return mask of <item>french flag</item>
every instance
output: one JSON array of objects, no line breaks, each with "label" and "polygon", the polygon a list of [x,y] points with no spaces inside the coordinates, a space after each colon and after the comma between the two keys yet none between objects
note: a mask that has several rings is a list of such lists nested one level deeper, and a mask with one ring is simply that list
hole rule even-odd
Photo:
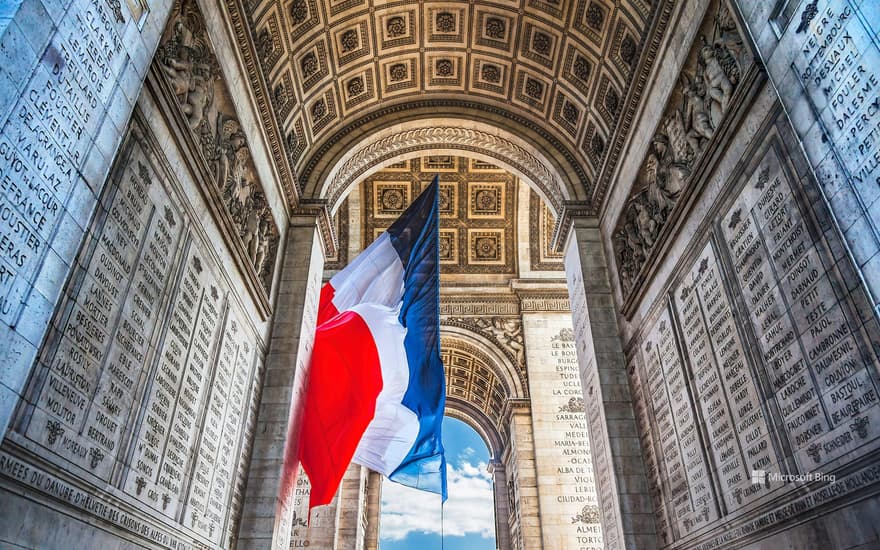
[{"label": "french flag", "polygon": [[446,500],[446,462],[440,437],[445,403],[445,377],[439,351],[438,183],[436,176],[432,184],[416,199],[393,225],[322,288],[314,343],[305,395],[300,442],[300,461],[311,482],[310,508],[330,503],[349,463],[354,461],[407,486],[441,494]]}]

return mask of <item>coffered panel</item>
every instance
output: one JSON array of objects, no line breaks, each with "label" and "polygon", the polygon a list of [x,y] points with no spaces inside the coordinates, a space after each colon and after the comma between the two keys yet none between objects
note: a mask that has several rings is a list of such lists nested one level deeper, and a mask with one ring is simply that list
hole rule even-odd
[{"label": "coffered panel", "polygon": [[448,275],[475,273],[513,276],[516,272],[516,189],[519,181],[508,172],[486,162],[449,155],[431,155],[408,160],[378,172],[366,178],[361,187],[363,210],[360,215],[365,247],[381,234],[438,174],[440,181],[439,195],[441,272]]},{"label": "coffered panel", "polygon": [[[433,0],[421,3],[373,0],[224,0],[239,40],[256,52],[256,62],[248,72],[253,88],[266,88],[255,96],[267,107],[265,116],[276,117],[278,150],[295,144],[296,151],[285,151],[293,185],[303,185],[309,171],[324,165],[317,157],[324,154],[323,142],[344,139],[364,116],[371,120],[375,111],[392,111],[405,102],[431,102],[431,95],[448,102],[452,91],[456,101],[471,102],[489,112],[544,134],[569,162],[588,196],[591,182],[584,168],[598,147],[586,142],[590,120],[601,125],[602,139],[609,140],[625,109],[634,109],[633,99],[622,105],[645,44],[645,33],[657,25],[651,13],[653,3],[643,0],[524,0],[471,1]],[[306,136],[293,127],[297,120],[307,128]]]}]

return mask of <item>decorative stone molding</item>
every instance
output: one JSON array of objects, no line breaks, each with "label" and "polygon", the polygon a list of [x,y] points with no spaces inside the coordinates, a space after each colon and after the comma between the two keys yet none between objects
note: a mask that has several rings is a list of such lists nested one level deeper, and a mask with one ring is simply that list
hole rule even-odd
[{"label": "decorative stone molding", "polygon": [[519,315],[520,311],[519,302],[516,297],[510,296],[502,296],[479,300],[478,297],[468,296],[445,296],[441,294],[440,312],[442,316],[481,315]]},{"label": "decorative stone molding", "polygon": [[502,418],[507,419],[514,413],[529,414],[531,413],[531,402],[529,398],[509,398],[506,402],[501,415]]},{"label": "decorative stone molding", "polygon": [[570,305],[568,293],[558,292],[539,292],[518,292],[520,299],[520,308],[523,313],[532,312],[570,312]]},{"label": "decorative stone molding", "polygon": [[[603,204],[605,195],[615,176],[619,159],[639,106],[642,102],[644,92],[652,73],[661,44],[665,37],[671,14],[676,3],[672,0],[664,0],[654,4],[653,19],[646,33],[637,49],[640,53],[627,87],[623,109],[613,132],[609,137],[607,146],[599,139],[601,154],[605,155],[595,182],[594,194],[590,201],[598,208]],[[625,52],[621,52],[621,61],[626,56]],[[591,148],[596,144],[590,143]]]},{"label": "decorative stone molding", "polygon": [[551,244],[553,250],[559,252],[563,251],[574,217],[580,217],[595,216],[595,210],[589,202],[585,201],[564,201],[560,215],[557,218],[552,237]]},{"label": "decorative stone molding", "polygon": [[450,149],[480,153],[511,166],[532,181],[558,211],[563,199],[562,191],[563,186],[555,169],[523,147],[506,138],[483,131],[459,126],[442,126],[411,129],[393,134],[364,145],[351,154],[335,172],[325,194],[330,204],[335,205],[341,200],[346,190],[369,170],[390,160],[418,151],[434,149]]},{"label": "decorative stone molding", "polygon": [[564,271],[563,254],[553,249],[553,234],[556,224],[556,219],[550,209],[535,191],[530,191],[529,196],[529,257],[531,269],[535,271]]},{"label": "decorative stone molding", "polygon": [[323,250],[325,257],[335,257],[338,251],[339,243],[335,225],[333,222],[326,200],[320,199],[303,199],[299,203],[291,212],[291,216],[300,215],[310,215],[316,217],[318,228]]}]

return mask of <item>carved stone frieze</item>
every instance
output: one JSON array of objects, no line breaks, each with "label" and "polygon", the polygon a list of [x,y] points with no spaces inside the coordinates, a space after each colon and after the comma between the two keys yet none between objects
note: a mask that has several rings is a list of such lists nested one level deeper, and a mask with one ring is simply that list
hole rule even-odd
[{"label": "carved stone frieze", "polygon": [[445,126],[406,130],[372,142],[356,151],[342,166],[335,175],[327,190],[327,197],[331,204],[337,202],[352,183],[369,169],[386,160],[412,151],[427,150],[434,148],[455,149],[480,153],[509,163],[535,183],[554,206],[560,206],[562,199],[561,191],[562,184],[555,170],[525,148],[503,137],[464,127]]},{"label": "carved stone frieze", "polygon": [[731,100],[751,62],[735,19],[724,0],[719,0],[709,10],[662,116],[637,175],[629,198],[618,221],[613,237],[613,245],[622,288],[627,295],[636,283],[642,268],[651,256],[665,226],[683,193],[691,182],[695,166],[705,154],[710,142],[730,109]]},{"label": "carved stone frieze", "polygon": [[258,178],[249,147],[212,45],[207,35],[203,17],[195,0],[179,0],[175,5],[156,55],[155,62],[175,99],[184,120],[196,143],[213,179],[209,184],[209,192],[220,200],[233,225],[244,254],[260,281],[267,295],[270,291],[279,239],[279,230],[270,209],[261,183]]},{"label": "carved stone frieze", "polygon": [[514,297],[493,297],[480,300],[473,296],[457,296],[449,297],[441,295],[440,311],[442,316],[481,315],[519,315],[520,312],[518,300]]},{"label": "carved stone frieze", "polygon": [[570,305],[568,293],[563,292],[527,292],[519,294],[521,302],[521,312],[570,312]]},{"label": "carved stone frieze", "polygon": [[474,317],[441,317],[441,324],[454,326],[472,331],[497,343],[500,349],[513,361],[514,365],[521,367],[525,365],[525,350],[522,323],[518,317],[484,316],[476,316]]}]

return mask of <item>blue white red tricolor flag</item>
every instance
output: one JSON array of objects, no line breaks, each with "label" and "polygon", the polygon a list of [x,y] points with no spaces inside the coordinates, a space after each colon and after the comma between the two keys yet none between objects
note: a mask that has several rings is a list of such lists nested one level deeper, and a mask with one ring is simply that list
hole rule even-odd
[{"label": "blue white red tricolor flag", "polygon": [[315,337],[305,395],[300,436],[300,460],[311,482],[310,507],[330,503],[351,460],[402,484],[446,496],[446,463],[440,436],[445,403],[445,378],[439,352],[438,178],[409,207],[393,225],[322,288]]}]

